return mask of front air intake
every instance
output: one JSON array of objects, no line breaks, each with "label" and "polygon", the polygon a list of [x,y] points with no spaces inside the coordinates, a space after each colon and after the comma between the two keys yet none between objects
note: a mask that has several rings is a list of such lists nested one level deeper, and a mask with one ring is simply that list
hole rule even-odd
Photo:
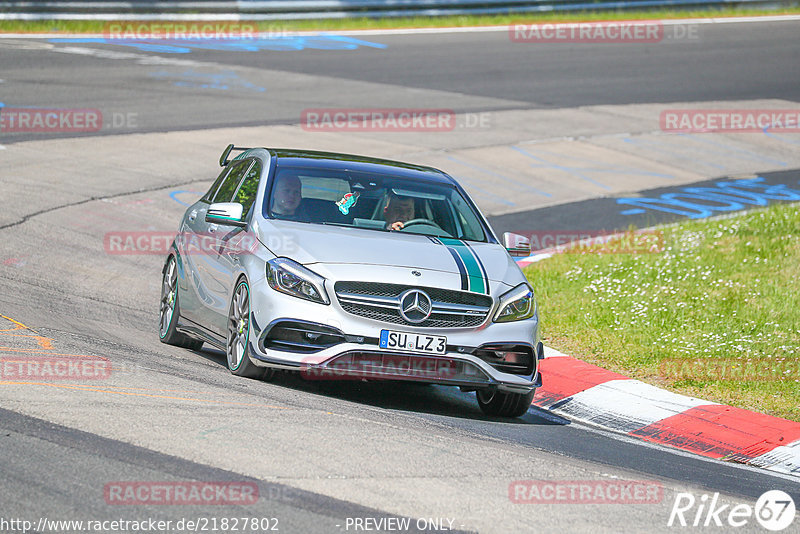
[{"label": "front air intake", "polygon": [[524,376],[528,376],[533,373],[536,360],[534,359],[532,346],[523,344],[493,344],[481,346],[472,353],[499,371],[506,373]]},{"label": "front air intake", "polygon": [[263,348],[296,353],[311,353],[318,352],[332,346],[345,342],[345,335],[335,328],[324,325],[299,321],[284,320],[272,324],[263,337]]}]

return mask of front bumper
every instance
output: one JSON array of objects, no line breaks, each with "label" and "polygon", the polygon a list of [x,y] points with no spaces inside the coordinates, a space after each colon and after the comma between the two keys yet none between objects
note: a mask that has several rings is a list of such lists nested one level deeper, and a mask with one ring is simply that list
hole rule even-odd
[{"label": "front bumper", "polygon": [[[322,305],[277,293],[267,286],[260,285],[252,289],[250,358],[257,365],[301,371],[309,379],[330,380],[343,379],[400,380],[459,386],[466,389],[495,388],[500,391],[525,394],[541,385],[537,362],[543,356],[541,344],[538,340],[538,314],[528,320],[506,323],[491,322],[494,309],[484,324],[474,328],[424,328],[380,322],[346,313],[334,298],[330,305]],[[379,348],[378,338],[382,329],[448,337],[445,354],[433,355]],[[531,360],[517,366],[495,359],[492,354],[496,348],[513,350],[515,346],[520,353],[527,351]],[[299,337],[275,342],[275,328],[291,329],[296,327]],[[308,339],[304,336],[314,335],[314,340]]]}]

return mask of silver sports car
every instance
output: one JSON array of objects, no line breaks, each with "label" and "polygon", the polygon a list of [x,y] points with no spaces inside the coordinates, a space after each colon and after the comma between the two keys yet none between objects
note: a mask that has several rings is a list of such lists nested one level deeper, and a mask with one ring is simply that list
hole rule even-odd
[{"label": "silver sports car", "polygon": [[227,146],[220,159],[223,170],[206,194],[186,210],[164,266],[160,313],[160,337],[163,342],[197,350],[206,342],[226,352],[228,368],[236,375],[266,379],[278,369],[297,370],[310,379],[399,380],[458,386],[465,391],[475,391],[480,408],[487,414],[517,417],[526,412],[541,381],[537,366],[544,353],[538,338],[538,313],[534,292],[511,256],[528,253],[530,246],[523,237],[504,233],[502,245],[465,191],[448,174],[432,168],[360,156],[295,150]]}]

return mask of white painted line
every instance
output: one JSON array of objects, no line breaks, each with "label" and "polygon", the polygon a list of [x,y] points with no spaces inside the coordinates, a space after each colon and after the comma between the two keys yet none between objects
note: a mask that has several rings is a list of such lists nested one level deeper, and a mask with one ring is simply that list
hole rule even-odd
[{"label": "white painted line", "polygon": [[[492,32],[509,32],[510,25],[490,26],[421,28],[410,28],[326,31],[306,31],[288,32],[288,36],[313,36],[324,34],[351,36],[409,35],[426,34],[479,33]],[[800,15],[767,15],[765,16],[671,19],[657,20],[666,26],[693,24],[731,24],[783,22],[800,21]],[[76,34],[62,33],[0,33],[0,38],[31,38],[35,39],[48,38],[106,38],[105,34],[96,34],[80,33]],[[212,17],[207,19],[202,15],[164,15],[160,18],[147,20],[195,20],[199,21],[208,20],[221,21],[254,20],[235,16],[208,15]],[[75,20],[111,20],[118,21],[127,19],[121,14],[107,14],[94,17],[88,16],[84,17],[78,16]],[[573,25],[581,21],[551,24],[555,27]],[[15,20],[7,14],[0,14],[0,20]],[[623,22],[610,20],[608,21],[584,21],[593,23],[600,22]],[[272,24],[279,24],[284,21],[272,20]],[[141,21],[143,18],[133,18],[129,20]],[[552,23],[541,22],[535,24],[539,25]],[[273,35],[275,32],[266,32],[266,35]],[[634,20],[624,22],[636,22]]]},{"label": "white painted line", "polygon": [[773,471],[797,476],[800,475],[800,440],[785,446],[780,446],[767,453],[750,460],[747,464]]},{"label": "white painted line", "polygon": [[546,358],[557,357],[566,357],[569,356],[565,354],[560,352],[555,349],[545,346],[544,347],[544,354]]},{"label": "white painted line", "polygon": [[634,431],[697,406],[717,404],[708,401],[669,392],[637,380],[626,379],[609,381],[580,392],[552,409],[555,413],[614,430],[627,433]]}]

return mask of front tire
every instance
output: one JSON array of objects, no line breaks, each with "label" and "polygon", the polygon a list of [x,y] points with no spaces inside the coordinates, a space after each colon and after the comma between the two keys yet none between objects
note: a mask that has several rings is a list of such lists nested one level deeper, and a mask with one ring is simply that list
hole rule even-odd
[{"label": "front tire", "polygon": [[163,274],[161,296],[159,333],[161,342],[172,345],[193,350],[198,350],[203,346],[203,341],[192,339],[177,331],[177,325],[180,312],[178,298],[177,275],[177,264],[175,256],[170,255],[164,268]]},{"label": "front tire", "polygon": [[535,389],[526,394],[501,392],[494,389],[488,390],[476,390],[476,394],[479,406],[483,413],[490,416],[511,417],[520,417],[526,413],[532,402],[535,393]]},{"label": "front tire", "polygon": [[249,378],[260,379],[265,375],[265,368],[258,367],[249,358],[250,311],[250,295],[248,282],[242,278],[237,284],[231,302],[228,320],[228,330],[226,350],[228,368],[232,374]]}]

